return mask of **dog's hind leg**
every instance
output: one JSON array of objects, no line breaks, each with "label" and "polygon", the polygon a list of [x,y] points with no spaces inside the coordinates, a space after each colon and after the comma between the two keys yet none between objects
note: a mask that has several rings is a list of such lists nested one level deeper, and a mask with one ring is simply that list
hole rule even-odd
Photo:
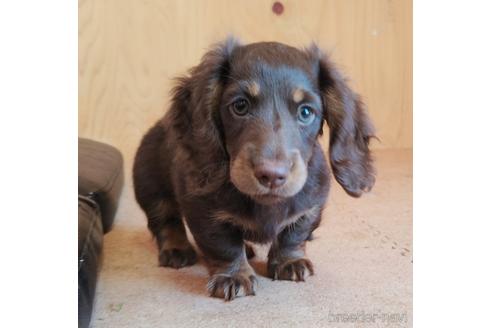
[{"label": "dog's hind leg", "polygon": [[161,266],[177,268],[193,265],[197,260],[197,256],[195,251],[187,238],[185,227],[180,214],[179,209],[174,200],[162,200],[145,210],[148,220],[148,227],[156,239],[159,253],[159,263]]},{"label": "dog's hind leg", "polygon": [[187,238],[179,207],[176,202],[172,188],[170,173],[171,164],[170,160],[173,156],[172,150],[165,146],[165,131],[158,122],[144,137],[136,155],[133,170],[133,176],[135,195],[137,202],[144,211],[148,220],[148,227],[157,241],[159,253],[159,265],[169,267],[178,268],[194,264],[197,260],[196,254]]}]

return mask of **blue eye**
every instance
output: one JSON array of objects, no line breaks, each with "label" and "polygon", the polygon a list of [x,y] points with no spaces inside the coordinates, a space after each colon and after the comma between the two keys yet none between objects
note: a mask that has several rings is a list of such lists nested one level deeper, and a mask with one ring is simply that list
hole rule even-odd
[{"label": "blue eye", "polygon": [[310,107],[306,105],[301,105],[298,109],[297,117],[299,122],[304,125],[308,125],[312,123],[315,119],[315,115],[314,110]]}]

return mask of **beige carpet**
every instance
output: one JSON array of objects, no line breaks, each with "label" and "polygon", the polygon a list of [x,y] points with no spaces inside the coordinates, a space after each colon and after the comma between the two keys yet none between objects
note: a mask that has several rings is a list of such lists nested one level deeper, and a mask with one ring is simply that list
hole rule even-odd
[{"label": "beige carpet", "polygon": [[[146,227],[146,222],[133,197],[131,181],[127,180],[113,230],[105,236],[103,267],[98,282],[92,327],[327,327],[410,327],[412,321],[412,150],[400,151],[380,151],[376,153],[378,173],[378,179],[372,192],[359,199],[350,198],[334,182],[321,227],[315,231],[315,240],[308,244],[307,251],[315,266],[315,275],[303,283],[273,281],[260,276],[257,296],[239,298],[229,303],[206,295],[207,272],[202,263],[178,271],[157,266],[157,250]],[[266,249],[256,247],[257,255],[252,264],[260,275],[264,275]]]}]

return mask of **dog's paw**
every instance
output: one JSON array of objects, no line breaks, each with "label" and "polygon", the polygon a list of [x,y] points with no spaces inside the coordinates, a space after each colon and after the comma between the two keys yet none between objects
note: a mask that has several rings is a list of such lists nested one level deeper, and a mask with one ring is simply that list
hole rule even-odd
[{"label": "dog's paw", "polygon": [[248,275],[238,273],[233,275],[225,274],[214,274],[210,279],[207,286],[210,296],[215,297],[222,298],[226,301],[230,301],[239,296],[255,295],[257,280],[254,274]]},{"label": "dog's paw", "polygon": [[276,264],[269,265],[269,273],[270,277],[274,280],[282,280],[301,281],[305,281],[307,274],[312,275],[314,274],[313,265],[309,259],[305,258],[300,258],[296,259],[292,259]]},{"label": "dog's paw", "polygon": [[169,249],[162,249],[159,254],[159,266],[170,267],[177,269],[187,266],[191,266],[197,262],[197,255],[195,251],[192,247],[184,249],[173,248]]}]

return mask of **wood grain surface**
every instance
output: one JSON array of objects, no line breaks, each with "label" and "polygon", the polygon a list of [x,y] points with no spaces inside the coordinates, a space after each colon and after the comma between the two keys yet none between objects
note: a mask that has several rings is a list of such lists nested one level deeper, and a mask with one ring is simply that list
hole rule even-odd
[{"label": "wood grain surface", "polygon": [[266,41],[277,41],[303,47],[314,41],[328,51],[351,80],[352,86],[363,96],[376,127],[380,141],[373,144],[374,148],[412,148],[412,0],[291,0],[279,1],[283,6],[283,12],[279,15],[272,10],[274,1],[251,0],[79,0],[79,135],[112,144],[123,152],[128,170],[131,166],[136,148],[145,131],[166,111],[173,78],[197,63],[210,44],[219,41],[232,33],[245,42]]}]

